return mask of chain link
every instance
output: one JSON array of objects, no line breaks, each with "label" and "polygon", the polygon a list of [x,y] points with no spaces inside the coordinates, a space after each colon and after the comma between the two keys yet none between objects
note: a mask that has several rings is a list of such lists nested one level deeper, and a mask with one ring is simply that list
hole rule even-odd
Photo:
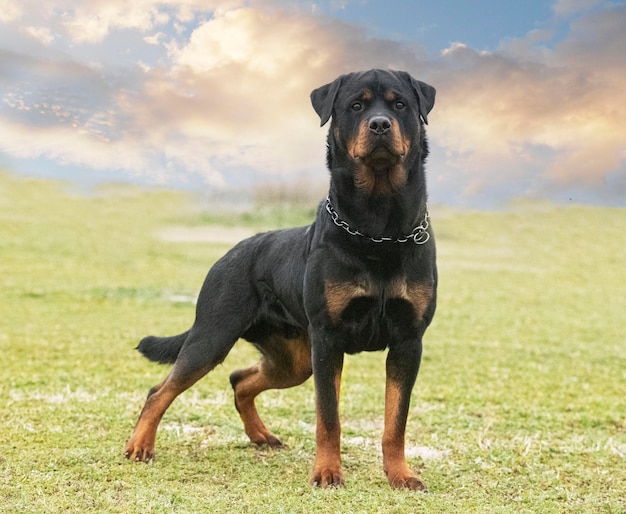
[{"label": "chain link", "polygon": [[429,226],[429,212],[426,210],[423,221],[419,225],[414,228],[410,234],[403,236],[399,238],[385,237],[376,238],[368,236],[353,228],[345,221],[339,218],[337,211],[333,207],[328,196],[325,202],[325,207],[335,225],[343,229],[351,235],[363,237],[373,242],[378,243],[390,242],[399,243],[403,243],[411,241],[418,245],[422,245],[429,241],[430,235],[427,230]]}]

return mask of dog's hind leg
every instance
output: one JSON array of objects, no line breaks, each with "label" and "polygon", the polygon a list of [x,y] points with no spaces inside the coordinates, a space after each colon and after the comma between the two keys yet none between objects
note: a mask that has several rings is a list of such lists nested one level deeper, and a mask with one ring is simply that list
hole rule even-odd
[{"label": "dog's hind leg", "polygon": [[304,337],[294,339],[287,339],[279,337],[272,337],[263,343],[255,345],[262,351],[262,357],[259,363],[249,368],[236,371],[231,374],[230,379],[235,394],[235,405],[241,417],[245,431],[252,442],[258,445],[266,444],[273,448],[279,448],[283,446],[282,442],[265,425],[259,416],[255,403],[255,397],[263,391],[270,389],[280,389],[300,385],[312,375],[310,347],[308,338]]},{"label": "dog's hind leg", "polygon": [[[218,261],[208,273],[199,295],[194,324],[188,332],[178,351],[162,347],[168,342],[160,338],[146,338],[140,345],[140,350],[150,358],[169,363],[175,357],[173,368],[165,380],[151,389],[131,437],[126,446],[125,454],[130,460],[148,462],[154,458],[154,445],[158,425],[163,415],[174,399],[223,361],[239,338],[252,323],[259,307],[257,297],[248,274],[240,272],[250,262],[251,254],[239,248]],[[180,338],[175,337],[168,344],[181,344]]]},{"label": "dog's hind leg", "polygon": [[222,362],[236,341],[236,337],[218,344],[210,342],[208,335],[196,332],[192,329],[183,346],[171,371],[165,380],[151,389],[131,437],[126,446],[125,455],[129,460],[148,462],[154,458],[154,448],[157,428],[164,413],[178,395],[186,390],[215,367]]}]

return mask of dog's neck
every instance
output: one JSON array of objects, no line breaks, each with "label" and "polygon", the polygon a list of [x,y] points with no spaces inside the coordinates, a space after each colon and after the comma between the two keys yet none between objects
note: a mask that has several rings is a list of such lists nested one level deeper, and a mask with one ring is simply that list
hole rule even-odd
[{"label": "dog's neck", "polygon": [[340,218],[357,230],[367,232],[368,236],[375,238],[400,238],[408,234],[425,219],[427,208],[426,184],[423,168],[424,156],[416,161],[408,173],[407,182],[397,190],[390,193],[380,194],[371,194],[360,189],[353,180],[353,172],[346,170],[345,174],[338,169],[332,175],[329,196],[330,202]]},{"label": "dog's neck", "polygon": [[398,237],[381,236],[377,237],[373,237],[355,228],[341,218],[333,206],[329,195],[323,204],[326,210],[334,224],[352,236],[375,243],[413,243],[419,245],[425,244],[430,238],[430,234],[428,230],[430,224],[428,210],[418,226],[417,224],[410,232]]},{"label": "dog's neck", "polygon": [[[426,134],[422,126],[418,137],[402,164],[406,169],[406,181],[382,192],[365,190],[355,179],[358,163],[353,161],[350,169],[338,167],[336,163],[350,161],[346,148],[341,147],[333,138],[333,126],[330,127],[327,142],[327,162],[331,175],[329,197],[331,204],[337,212],[339,217],[357,230],[365,232],[365,226],[369,236],[375,238],[400,238],[409,233],[425,219],[427,212],[427,196],[424,166],[429,150]],[[379,169],[376,173],[385,172]]]}]

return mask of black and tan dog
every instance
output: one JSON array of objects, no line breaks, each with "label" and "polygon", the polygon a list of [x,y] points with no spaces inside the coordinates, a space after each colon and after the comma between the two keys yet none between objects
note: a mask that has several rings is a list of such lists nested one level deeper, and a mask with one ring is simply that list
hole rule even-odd
[{"label": "black and tan dog", "polygon": [[310,483],[322,487],[343,485],[344,481],[341,464],[338,407],[341,372],[345,354],[388,349],[382,450],[384,470],[392,487],[422,490],[425,486],[406,464],[404,448],[405,430],[411,394],[421,361],[422,337],[435,312],[437,277],[434,240],[428,221],[424,164],[428,151],[424,126],[435,99],[435,89],[403,72],[374,70],[344,75],[312,92],[311,101],[323,125],[332,117],[329,133],[327,160],[331,175],[329,197],[322,203],[312,226],[258,234],[239,243],[212,267],[205,280],[198,299],[195,322],[189,331],[169,338],[145,337],[137,349],[152,361],[175,364],[167,378],[150,391],[125,453],[130,460],[148,462],[153,458],[156,432],[160,419],[175,398],[223,361],[239,337],[252,342],[263,355],[257,365],[233,372],[230,379],[245,431],[253,443],[279,447],[283,444],[262,422],[255,407],[254,398],[265,389],[295,387],[314,375],[317,413],[317,450]]}]

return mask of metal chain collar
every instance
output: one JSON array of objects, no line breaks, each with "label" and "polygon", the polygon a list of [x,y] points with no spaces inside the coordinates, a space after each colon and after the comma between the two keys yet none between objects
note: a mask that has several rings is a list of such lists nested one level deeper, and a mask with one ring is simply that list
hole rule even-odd
[{"label": "metal chain collar", "polygon": [[343,229],[351,235],[363,237],[375,243],[391,242],[398,243],[403,243],[411,241],[418,245],[422,245],[429,241],[430,235],[427,230],[429,226],[429,213],[427,209],[424,215],[424,218],[420,225],[415,227],[410,234],[398,238],[386,237],[375,238],[368,236],[353,228],[345,221],[339,218],[337,211],[333,207],[328,196],[325,202],[325,207],[335,225]]}]

